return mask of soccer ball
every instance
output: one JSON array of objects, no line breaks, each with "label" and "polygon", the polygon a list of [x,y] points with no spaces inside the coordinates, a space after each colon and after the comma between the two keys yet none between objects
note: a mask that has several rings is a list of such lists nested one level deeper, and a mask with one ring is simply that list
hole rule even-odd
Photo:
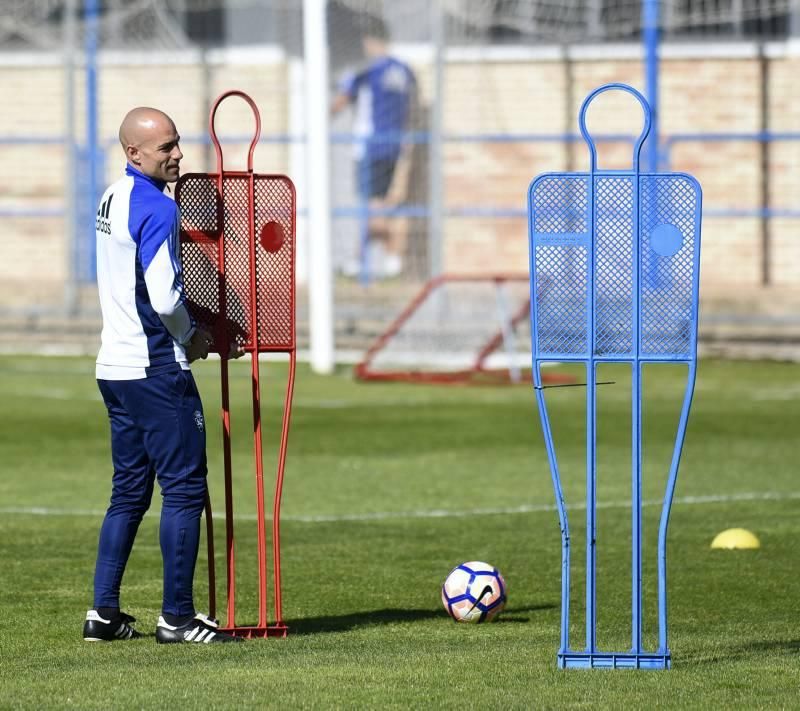
[{"label": "soccer ball", "polygon": [[493,566],[484,562],[472,561],[461,564],[453,569],[444,581],[441,592],[443,605],[450,616],[457,622],[479,623],[491,621],[503,610],[506,602],[506,585],[501,573]]}]

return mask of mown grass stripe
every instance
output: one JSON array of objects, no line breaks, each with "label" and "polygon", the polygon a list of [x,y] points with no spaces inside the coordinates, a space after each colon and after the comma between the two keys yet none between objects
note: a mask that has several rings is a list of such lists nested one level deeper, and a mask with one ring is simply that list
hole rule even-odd
[{"label": "mown grass stripe", "polygon": [[[508,515],[556,511],[555,504],[528,504],[515,507],[492,507],[463,510],[432,509],[428,510],[368,512],[333,515],[284,515],[281,520],[288,521],[310,523],[323,523],[357,521],[377,521],[390,519],[445,518],[459,518],[488,515]],[[676,497],[672,504],[692,506],[750,501],[783,501],[800,499],[800,492],[741,492],[743,493]],[[0,514],[15,515],[58,516],[103,516],[106,512],[102,510],[44,507],[0,507]],[[597,509],[631,508],[631,501],[597,501]],[[649,507],[661,506],[663,502],[657,499],[643,500],[643,505]],[[238,514],[234,517],[239,520],[256,520],[256,516],[251,514]],[[582,503],[568,506],[569,510],[585,510],[586,505]],[[216,518],[224,521],[224,515]]]}]

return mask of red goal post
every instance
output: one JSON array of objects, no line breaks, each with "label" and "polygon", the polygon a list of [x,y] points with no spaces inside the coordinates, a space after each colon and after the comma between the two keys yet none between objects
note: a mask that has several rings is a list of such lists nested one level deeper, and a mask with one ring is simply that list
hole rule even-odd
[{"label": "red goal post", "polygon": [[[531,351],[529,278],[527,274],[496,273],[477,275],[443,275],[430,280],[372,345],[354,369],[358,380],[442,383],[501,383],[530,382]],[[572,383],[572,377],[548,373],[547,382]]]}]

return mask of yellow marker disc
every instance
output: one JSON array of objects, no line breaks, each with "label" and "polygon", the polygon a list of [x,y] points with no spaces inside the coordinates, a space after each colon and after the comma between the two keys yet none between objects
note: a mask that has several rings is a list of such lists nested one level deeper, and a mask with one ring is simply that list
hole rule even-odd
[{"label": "yellow marker disc", "polygon": [[732,528],[719,533],[714,539],[711,544],[711,549],[756,549],[760,547],[760,540],[751,532],[742,528]]}]

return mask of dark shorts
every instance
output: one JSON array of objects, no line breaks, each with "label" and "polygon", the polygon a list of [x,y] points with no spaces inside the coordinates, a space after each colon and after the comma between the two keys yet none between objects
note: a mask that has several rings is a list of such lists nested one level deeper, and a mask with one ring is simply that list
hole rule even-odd
[{"label": "dark shorts", "polygon": [[391,156],[382,158],[365,158],[358,161],[356,165],[356,179],[359,196],[365,199],[385,197],[389,190],[397,162],[398,156]]}]

